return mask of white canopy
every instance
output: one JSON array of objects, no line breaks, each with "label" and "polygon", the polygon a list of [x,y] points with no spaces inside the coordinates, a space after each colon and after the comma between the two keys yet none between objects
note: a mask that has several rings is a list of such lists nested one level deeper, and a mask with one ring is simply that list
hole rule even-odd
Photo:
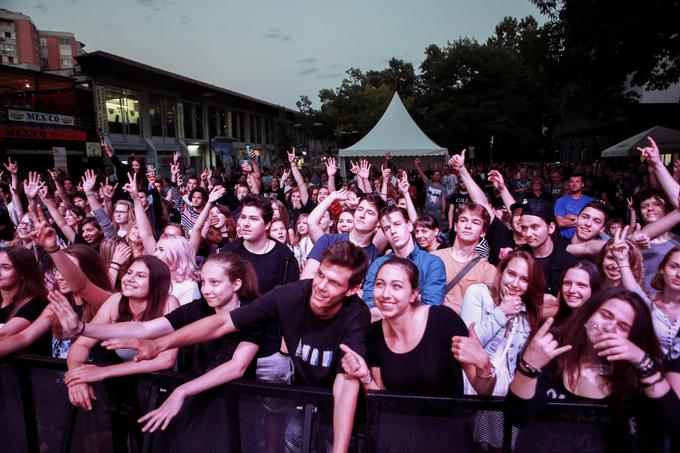
[{"label": "white canopy", "polygon": [[670,153],[676,151],[680,151],[680,131],[659,126],[654,127],[642,132],[612,146],[602,151],[601,157],[615,157],[640,155],[636,148],[647,146],[648,142],[646,137],[651,136],[657,144],[661,153]]},{"label": "white canopy", "polygon": [[392,156],[448,156],[447,149],[439,146],[429,139],[414,121],[405,108],[398,94],[396,92],[382,117],[374,127],[359,142],[348,148],[340,150],[338,156],[343,157],[382,157],[385,153],[390,152]]}]

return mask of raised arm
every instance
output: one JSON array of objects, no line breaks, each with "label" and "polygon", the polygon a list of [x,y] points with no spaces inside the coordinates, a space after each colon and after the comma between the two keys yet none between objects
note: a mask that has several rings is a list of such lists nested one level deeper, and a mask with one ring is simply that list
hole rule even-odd
[{"label": "raised arm", "polygon": [[337,168],[336,161],[334,157],[328,157],[325,161],[326,170],[328,178],[328,189],[330,193],[336,191],[336,184],[335,177],[337,173]]},{"label": "raised arm", "polygon": [[83,189],[85,193],[92,212],[101,227],[104,237],[113,237],[117,235],[116,229],[96,196],[95,187],[97,179],[97,175],[91,170],[86,170],[82,180]]},{"label": "raised arm", "polygon": [[175,209],[177,209],[180,213],[184,210],[185,204],[180,195],[179,190],[178,184],[180,177],[180,168],[179,163],[172,163],[171,166],[171,184],[170,191],[172,199],[172,203]]},{"label": "raised arm", "polygon": [[59,212],[54,202],[54,199],[49,195],[49,191],[47,187],[44,187],[39,190],[39,194],[50,215],[66,239],[70,242],[74,242],[75,240],[76,234],[74,229],[68,225],[64,217]]},{"label": "raised arm", "polygon": [[420,158],[416,158],[414,162],[415,166],[416,169],[418,173],[423,181],[425,186],[426,185],[430,183],[429,179],[425,174],[420,166],[420,162],[421,162]]},{"label": "raised arm", "polygon": [[324,233],[320,226],[320,223],[324,215],[329,208],[333,201],[337,200],[342,201],[346,200],[349,194],[349,190],[344,190],[332,192],[309,213],[307,221],[308,225],[309,235],[313,243],[316,243],[318,240]]},{"label": "raised arm", "polygon": [[252,172],[256,185],[257,183],[258,191],[257,193],[261,193],[262,179],[261,171],[256,158],[256,154],[255,150],[251,149],[249,153],[249,160],[252,170]]},{"label": "raised arm", "polygon": [[416,222],[418,215],[409,191],[410,185],[408,181],[408,174],[404,171],[399,179],[398,187],[404,198],[406,202],[408,215],[411,222]]},{"label": "raised arm", "polygon": [[56,233],[54,229],[48,224],[42,211],[38,209],[37,214],[31,210],[30,214],[35,226],[35,230],[31,232],[31,236],[35,244],[39,246],[49,254],[53,262],[74,293],[80,296],[87,302],[99,307],[111,296],[111,292],[105,290],[97,286],[88,279],[82,271],[60,248],[57,243]]},{"label": "raised arm", "polygon": [[18,166],[16,162],[12,162],[10,157],[8,157],[8,163],[4,165],[10,174],[11,179],[10,182],[10,187],[12,202],[17,213],[17,217],[21,218],[25,213],[21,200],[19,193],[18,170]]},{"label": "raised arm", "polygon": [[486,195],[474,180],[465,166],[465,155],[466,151],[464,148],[460,154],[452,156],[448,163],[456,174],[460,177],[468,191],[470,198],[470,200],[484,207],[489,214],[490,218],[494,218],[494,213],[488,202]]},{"label": "raised arm", "polygon": [[668,198],[675,207],[678,208],[678,199],[677,194],[680,189],[680,185],[672,176],[661,160],[659,149],[653,138],[649,136],[647,136],[648,146],[636,148],[641,152],[642,157],[648,161],[648,168],[653,172]]},{"label": "raised arm", "polygon": [[155,254],[157,244],[153,232],[153,228],[142,205],[134,175],[128,172],[128,183],[124,185],[123,190],[129,193],[133,201],[135,212],[136,223],[144,246],[145,253],[151,255]]},{"label": "raised arm", "polygon": [[301,198],[301,203],[303,207],[307,204],[309,197],[308,189],[304,182],[304,179],[299,169],[298,169],[295,157],[295,148],[293,147],[291,151],[287,152],[288,160],[291,167],[291,171],[300,192]]},{"label": "raised arm", "polygon": [[383,165],[381,166],[382,182],[381,186],[380,197],[387,203],[388,195],[388,189],[392,175],[391,170],[388,166]]},{"label": "raised arm", "polygon": [[215,186],[210,193],[205,206],[200,213],[191,231],[189,241],[195,252],[199,249],[202,237],[202,233],[203,227],[209,215],[209,212],[217,200],[223,196],[226,190],[223,186]]},{"label": "raised arm", "polygon": [[675,196],[676,201],[675,204],[676,208],[657,221],[652,222],[646,225],[642,228],[641,233],[646,234],[650,239],[654,239],[659,236],[669,231],[680,222],[680,209],[676,206],[680,206],[680,202],[678,200],[680,197],[680,191]]},{"label": "raised arm", "polygon": [[357,168],[357,172],[359,187],[365,194],[374,192],[372,187],[369,179],[370,175],[371,164],[367,160],[361,159]]}]

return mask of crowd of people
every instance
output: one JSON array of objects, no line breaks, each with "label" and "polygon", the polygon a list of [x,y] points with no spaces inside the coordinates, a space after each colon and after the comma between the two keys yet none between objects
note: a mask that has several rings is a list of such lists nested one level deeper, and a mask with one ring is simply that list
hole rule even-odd
[{"label": "crowd of people", "polygon": [[[329,448],[344,452],[349,445],[359,394],[370,389],[430,396],[490,395],[507,396],[507,414],[517,428],[531,422],[548,400],[597,401],[634,410],[637,422],[662,436],[677,432],[680,407],[680,238],[673,232],[680,221],[680,166],[667,169],[651,137],[640,162],[469,165],[462,150],[440,168],[423,169],[418,158],[412,168],[395,168],[388,153],[378,169],[365,160],[350,163],[350,178],[340,179],[335,159],[328,156],[324,168],[299,168],[294,149],[288,153],[288,165],[261,169],[252,152],[239,168],[197,171],[184,165],[181,152],[174,154],[168,179],[139,157],[123,164],[104,140],[103,145],[112,163],[110,174],[88,169],[79,179],[56,171],[21,173],[15,161],[4,164],[9,181],[0,183],[0,356],[20,351],[66,359],[68,370],[63,381],[71,404],[88,411],[97,403],[92,384],[116,377],[174,369],[195,377],[172,391],[159,408],[139,416],[140,431],[181,430],[189,415],[199,417],[214,388],[240,378],[332,389],[334,405]],[[492,451],[502,447],[503,414],[481,411],[471,417],[472,435],[478,446]],[[629,450],[634,429],[627,425],[602,435],[620,451]]]}]

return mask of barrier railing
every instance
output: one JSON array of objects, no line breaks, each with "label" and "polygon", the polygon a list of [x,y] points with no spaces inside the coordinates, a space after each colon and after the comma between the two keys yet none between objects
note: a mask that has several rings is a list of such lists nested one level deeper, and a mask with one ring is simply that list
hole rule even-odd
[{"label": "barrier railing", "polygon": [[[78,409],[70,405],[62,377],[67,367],[63,360],[21,354],[6,358],[0,364],[0,425],[6,433],[0,437],[3,452],[95,452],[99,453],[188,451],[195,452],[319,452],[328,450],[332,436],[332,393],[325,389],[241,381],[234,382],[187,400],[166,431],[151,434],[139,432],[138,417],[160,405],[172,389],[191,378],[177,373],[152,373],[93,384],[96,399],[91,412]],[[360,403],[350,450],[357,452],[424,452],[451,451],[470,452],[496,445],[496,451],[531,451],[572,452],[587,453],[599,451],[643,451],[647,448],[640,446],[641,431],[629,415],[604,405],[590,404],[550,403],[538,420],[514,433],[508,421],[503,419],[505,403],[503,398],[484,397],[448,398],[419,397],[371,391]],[[611,432],[616,433],[617,439],[612,445]],[[620,450],[622,439],[627,449]],[[628,427],[628,433],[621,432],[622,427]]]}]

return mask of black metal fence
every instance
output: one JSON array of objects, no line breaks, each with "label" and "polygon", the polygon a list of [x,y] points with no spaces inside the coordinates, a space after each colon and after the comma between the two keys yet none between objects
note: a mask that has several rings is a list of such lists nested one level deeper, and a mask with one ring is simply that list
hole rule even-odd
[{"label": "black metal fence", "polygon": [[[165,431],[152,434],[140,433],[137,418],[161,404],[172,389],[190,378],[176,373],[155,373],[94,383],[96,398],[92,411],[83,411],[70,405],[63,377],[66,368],[65,361],[29,355],[17,355],[0,361],[0,426],[4,432],[0,436],[0,450],[10,452],[94,452],[98,453],[141,452],[321,452],[329,450],[332,438],[332,395],[330,390],[242,381],[232,383],[186,400],[182,410]],[[606,406],[550,403],[539,419],[517,432],[503,417],[505,403],[502,398],[444,398],[418,397],[375,392],[360,401],[350,450],[356,452],[478,452],[497,444],[496,451],[537,453],[542,451],[587,453],[614,451],[662,451],[651,445],[634,418]],[[611,432],[616,432],[617,440],[627,439],[623,450],[620,442],[611,443]]]}]

